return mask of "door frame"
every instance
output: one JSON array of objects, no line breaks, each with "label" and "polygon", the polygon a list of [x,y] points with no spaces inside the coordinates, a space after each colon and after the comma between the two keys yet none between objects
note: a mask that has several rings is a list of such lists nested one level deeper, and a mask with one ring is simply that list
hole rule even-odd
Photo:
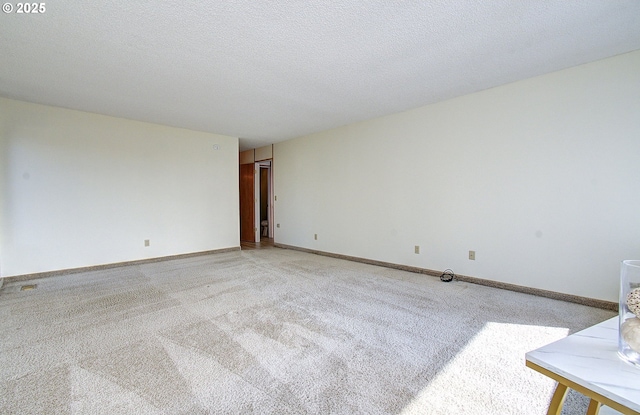
[{"label": "door frame", "polygon": [[[260,216],[259,212],[260,208],[261,191],[260,180],[261,175],[259,170],[266,169],[267,171],[267,209],[268,231],[268,238],[274,238],[274,202],[273,179],[273,159],[267,159],[256,163],[257,176],[256,187],[257,189],[255,198],[259,202],[255,205],[258,212],[256,216],[258,226],[260,223]],[[260,226],[257,227],[259,228],[257,241],[259,241],[261,233]]]},{"label": "door frame", "polygon": [[260,198],[261,194],[260,183],[260,162],[255,162],[254,165],[254,242],[260,242],[261,231],[260,208]]}]

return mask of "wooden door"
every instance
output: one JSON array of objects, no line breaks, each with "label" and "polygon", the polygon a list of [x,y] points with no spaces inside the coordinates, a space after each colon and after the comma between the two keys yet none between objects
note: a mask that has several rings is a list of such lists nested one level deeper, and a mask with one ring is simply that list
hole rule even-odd
[{"label": "wooden door", "polygon": [[255,223],[254,182],[255,168],[253,163],[249,164],[240,164],[240,237],[241,241],[250,242],[255,242]]}]

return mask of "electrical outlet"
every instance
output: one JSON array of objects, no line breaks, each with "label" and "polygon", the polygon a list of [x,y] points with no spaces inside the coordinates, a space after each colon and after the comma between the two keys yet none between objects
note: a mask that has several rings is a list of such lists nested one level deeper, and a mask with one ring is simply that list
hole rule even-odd
[{"label": "electrical outlet", "polygon": [[280,228],[280,224],[279,223],[275,226],[278,228]]},{"label": "electrical outlet", "polygon": [[150,246],[150,241],[151,240],[147,239],[145,240],[144,241],[144,246],[146,247]]},{"label": "electrical outlet", "polygon": [[419,254],[420,252],[420,248],[417,244],[414,248],[414,252],[415,254]]},{"label": "electrical outlet", "polygon": [[317,234],[314,234],[314,240],[317,240],[318,238]]},{"label": "electrical outlet", "polygon": [[475,260],[476,258],[475,259],[476,255],[476,252],[471,250],[469,252],[469,260]]}]

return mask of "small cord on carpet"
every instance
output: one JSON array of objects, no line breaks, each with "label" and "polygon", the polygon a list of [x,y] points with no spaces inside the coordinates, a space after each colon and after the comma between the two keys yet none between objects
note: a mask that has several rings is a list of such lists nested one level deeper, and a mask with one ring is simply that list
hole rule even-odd
[{"label": "small cord on carpet", "polygon": [[455,275],[451,269],[446,269],[440,277],[441,281],[446,282],[450,282],[454,280],[455,276]]}]

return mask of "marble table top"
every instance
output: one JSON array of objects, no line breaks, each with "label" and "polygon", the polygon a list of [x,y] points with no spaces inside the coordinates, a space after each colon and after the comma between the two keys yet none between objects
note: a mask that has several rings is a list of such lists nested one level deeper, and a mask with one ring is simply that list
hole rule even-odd
[{"label": "marble table top", "polygon": [[526,360],[531,362],[627,407],[636,411],[640,411],[640,368],[624,361],[617,355],[618,339],[618,316],[608,320],[526,354]]}]

